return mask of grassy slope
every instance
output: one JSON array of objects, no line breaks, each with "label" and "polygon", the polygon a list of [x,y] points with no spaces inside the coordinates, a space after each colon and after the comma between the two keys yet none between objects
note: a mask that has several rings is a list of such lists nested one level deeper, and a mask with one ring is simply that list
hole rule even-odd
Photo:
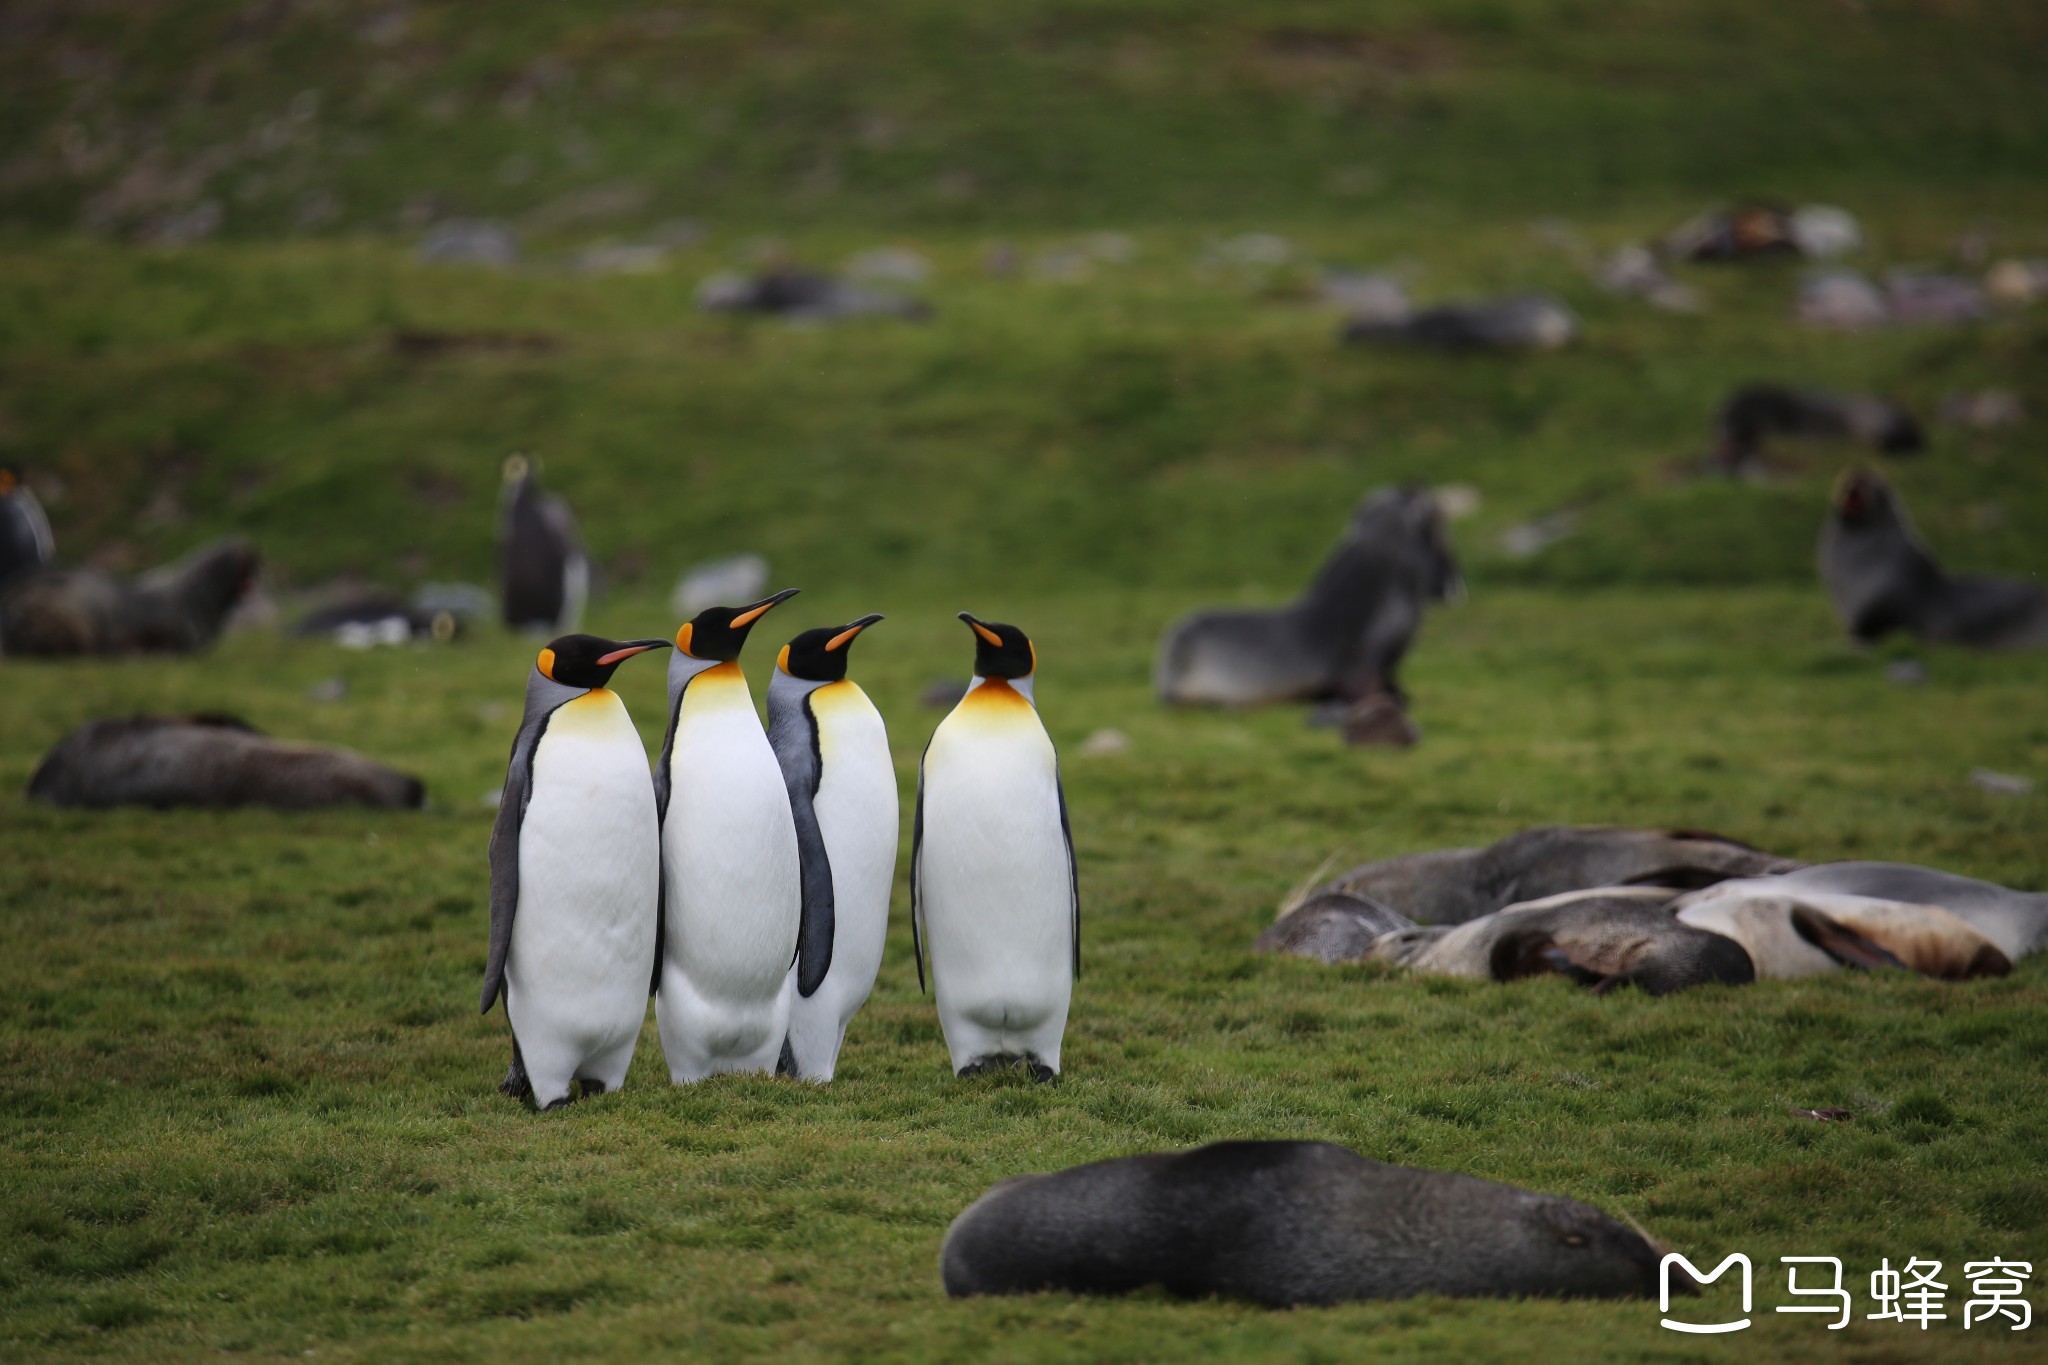
[{"label": "grassy slope", "polygon": [[[886,610],[856,666],[891,721],[906,783],[931,720],[915,696],[967,662],[959,606],[1022,622],[1041,642],[1046,719],[1065,752],[1091,930],[1063,1085],[954,1084],[899,932],[833,1088],[744,1079],[670,1089],[651,1034],[625,1094],[537,1120],[496,1098],[504,1024],[469,1012],[482,955],[483,845],[529,646],[490,634],[449,652],[358,655],[256,635],[197,661],[8,667],[11,724],[0,729],[0,913],[19,949],[0,963],[0,1167],[12,1198],[0,1253],[0,1339],[11,1356],[335,1355],[377,1360],[738,1353],[1123,1358],[1521,1353],[1554,1341],[1585,1357],[1999,1354],[2026,1342],[1764,1316],[1740,1348],[1678,1341],[1641,1305],[1403,1304],[1273,1316],[1222,1304],[943,1301],[933,1259],[951,1214],[1004,1174],[1224,1136],[1305,1136],[1574,1194],[1631,1215],[1690,1253],[1807,1254],[2033,1258],[2048,1223],[2040,1104],[2044,966],[1964,988],[1860,975],[1655,1001],[1532,983],[1502,990],[1251,958],[1244,946],[1317,860],[1483,840],[1543,819],[1708,825],[1805,858],[1895,855],[2039,888],[2048,795],[1996,799],[1967,784],[1970,766],[2048,775],[2040,660],[1930,653],[1931,684],[1902,690],[1841,644],[1811,584],[1811,537],[1841,450],[1787,450],[1793,473],[1761,489],[1677,480],[1727,386],[1757,376],[1891,391],[1924,411],[1956,387],[2048,392],[2040,315],[1964,329],[1828,338],[1784,325],[1791,271],[1695,272],[1711,311],[1673,319],[1591,293],[1525,224],[1567,211],[1597,246],[1654,231],[1706,199],[1754,189],[1838,198],[1867,219],[1879,261],[1937,259],[1960,228],[1996,218],[2004,249],[2042,253],[2044,118],[2025,85],[2042,20],[2028,5],[1390,6],[1365,30],[1336,6],[1228,6],[891,6],[868,24],[798,6],[757,27],[705,5],[672,30],[605,7],[424,7],[390,46],[356,38],[355,8],[15,6],[0,54],[0,126],[22,132],[0,206],[0,448],[63,483],[51,513],[66,553],[146,563],[230,527],[257,535],[281,579],[485,577],[496,460],[513,446],[541,452],[615,581],[598,629],[655,631],[670,575],[694,558],[759,548],[805,593],[788,627]],[[1428,740],[1411,754],[1343,751],[1290,714],[1164,714],[1144,684],[1157,629],[1198,602],[1270,600],[1305,576],[1360,491],[1397,477],[1475,483],[1486,502],[1459,530],[1475,598],[1433,618],[1408,674]],[[50,813],[14,796],[49,742],[87,717],[140,708],[235,708],[278,734],[359,745],[425,775],[436,806],[421,816]],[[1287,231],[1319,260],[1413,264],[1424,297],[1533,283],[1562,290],[1587,319],[1587,343],[1556,358],[1456,361],[1336,351],[1333,315],[1193,265],[1210,237],[1250,225]],[[690,289],[768,231],[814,261],[898,239],[935,259],[936,323],[807,331],[696,318]],[[1885,465],[1953,564],[2039,574],[2048,495],[2036,421],[2001,435],[1940,431],[1928,458]],[[165,254],[49,240],[132,162],[153,119],[173,170],[230,141],[240,159],[186,196],[224,195],[234,243]],[[419,268],[375,233],[427,191],[533,228],[542,264],[515,276]],[[546,268],[555,247],[681,213],[707,215],[713,236],[652,278],[582,280]],[[989,235],[1035,250],[1100,224],[1133,229],[1140,255],[1080,286],[982,276]],[[553,349],[407,358],[390,341],[403,328],[544,334]],[[1586,529],[1527,563],[1493,549],[1500,528],[1574,502]],[[619,182],[647,192],[615,218],[550,227],[527,210]],[[73,179],[45,174],[62,106],[117,155]],[[343,203],[329,242],[269,240],[318,189]],[[576,74],[516,113],[503,97],[546,54]],[[320,114],[280,141],[240,142],[317,84]],[[643,728],[659,715],[657,668],[622,681]],[[1083,759],[1077,743],[1101,725],[1132,735],[1126,755]],[[1840,1128],[1791,1120],[1792,1104],[1864,1108]],[[302,699],[337,672],[354,684],[340,705]]]}]

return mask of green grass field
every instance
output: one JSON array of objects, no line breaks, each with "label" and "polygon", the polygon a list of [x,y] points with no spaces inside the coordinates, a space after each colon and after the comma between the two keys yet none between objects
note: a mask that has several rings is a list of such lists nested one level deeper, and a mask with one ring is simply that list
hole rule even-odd
[{"label": "green grass field", "polygon": [[[533,644],[489,629],[448,649],[358,653],[255,631],[196,659],[4,664],[0,883],[0,1354],[10,1359],[1190,1359],[2022,1359],[2047,1332],[1962,1331],[1963,1260],[2048,1258],[2048,965],[1959,986],[1864,972],[1654,1000],[1543,981],[1498,987],[1252,956],[1249,942],[1315,869],[1567,821],[1706,827],[1800,858],[1887,857],[2048,889],[2048,659],[1844,643],[1813,578],[1813,543],[1845,447],[1784,445],[1765,485],[1692,478],[1721,394],[1754,378],[1888,393],[1929,418],[1946,394],[1998,386],[2030,402],[2029,420],[1993,433],[1935,425],[1927,455],[1880,463],[1952,568],[2048,573],[2048,311],[1845,337],[1789,321],[1796,266],[1685,270],[1707,309],[1677,317],[1598,292],[1533,224],[1560,216],[1607,249],[1745,192],[1842,202],[1871,233],[1862,266],[1943,262],[1962,231],[1989,227],[1998,254],[2048,255],[2043,12],[2024,3],[1527,5],[1110,4],[642,9],[214,5],[158,7],[21,5],[0,45],[0,304],[0,451],[44,490],[64,560],[141,568],[230,529],[258,540],[280,595],[350,574],[390,585],[488,577],[498,461],[523,448],[576,507],[608,583],[591,627],[633,637],[673,630],[662,600],[686,564],[752,549],[803,595],[768,619],[768,636],[881,610],[853,665],[889,722],[906,804],[933,713],[918,694],[972,661],[958,609],[1021,624],[1039,644],[1041,712],[1063,753],[1088,928],[1061,1083],[955,1079],[912,969],[904,887],[880,983],[828,1088],[758,1077],[670,1087],[650,1028],[624,1092],[539,1117],[495,1094],[508,1032],[473,1009],[486,946],[486,841]],[[1649,1304],[1417,1301],[1276,1314],[1219,1302],[944,1299],[936,1252],[953,1214],[1005,1175],[1229,1137],[1311,1137],[1590,1200],[1707,1265],[1734,1250],[1757,1262],[1757,1326],[1729,1340],[1680,1338]],[[1153,641],[1182,611],[1291,595],[1370,488],[1403,479],[1477,488],[1479,510],[1453,528],[1473,592],[1431,616],[1404,675],[1425,740],[1411,752],[1346,749],[1293,712],[1166,712],[1148,688]],[[21,798],[39,755],[80,722],[137,710],[234,710],[277,736],[350,745],[425,778],[423,813],[59,812]],[[1203,264],[1213,242],[1253,228],[1286,234],[1309,262],[1406,269],[1421,299],[1539,286],[1580,313],[1584,340],[1556,356],[1451,358],[1338,349],[1338,315],[1279,279]],[[934,321],[797,328],[699,316],[694,286],[772,240],[817,264],[890,243],[929,257]],[[1861,1293],[1879,1257],[1943,1259],[1952,1320],[1928,1330],[1783,1316],[1781,1255],[1833,1255]],[[415,264],[405,207],[421,198],[522,226],[529,263],[510,273]],[[708,229],[652,276],[588,277],[561,268],[574,247],[681,216]],[[1104,228],[1128,233],[1134,255],[1073,282],[987,274],[994,241],[1028,258]],[[157,216],[211,197],[226,206],[219,238],[174,251],[126,240]],[[1503,552],[1504,529],[1570,507],[1580,529],[1531,559]],[[651,746],[660,742],[661,668],[637,665],[618,684]],[[605,218],[541,211],[622,184]],[[1972,785],[1979,766],[2036,780],[2017,798]],[[1883,665],[1911,653],[1930,679],[1898,687]],[[1079,752],[1102,727],[1130,736],[1121,754]],[[1830,1105],[1857,1117],[1825,1126],[1787,1112]]]}]

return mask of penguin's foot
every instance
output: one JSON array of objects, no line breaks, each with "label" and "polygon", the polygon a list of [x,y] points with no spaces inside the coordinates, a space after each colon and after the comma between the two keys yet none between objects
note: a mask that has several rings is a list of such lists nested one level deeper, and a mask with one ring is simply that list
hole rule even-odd
[{"label": "penguin's foot", "polygon": [[974,1058],[956,1073],[959,1078],[966,1078],[1003,1070],[1022,1065],[1033,1081],[1041,1084],[1056,1082],[1059,1073],[1032,1054],[997,1053]]},{"label": "penguin's foot", "polygon": [[606,1085],[602,1080],[586,1078],[578,1078],[582,1097],[586,1098],[596,1095],[603,1095],[606,1091]]},{"label": "penguin's foot", "polygon": [[775,1070],[775,1075],[795,1078],[800,1075],[789,1038],[785,1036]]},{"label": "penguin's foot", "polygon": [[506,1074],[498,1088],[501,1093],[513,1099],[530,1101],[533,1097],[531,1083],[525,1068],[519,1046],[515,1037],[511,1062]]},{"label": "penguin's foot", "polygon": [[565,1107],[574,1102],[577,1097],[573,1093],[560,1097],[541,1107],[540,1112],[552,1112]]}]

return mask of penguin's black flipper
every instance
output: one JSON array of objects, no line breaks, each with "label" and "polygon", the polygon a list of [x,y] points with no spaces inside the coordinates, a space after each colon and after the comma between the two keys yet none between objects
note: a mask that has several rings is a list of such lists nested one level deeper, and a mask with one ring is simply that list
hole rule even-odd
[{"label": "penguin's black flipper", "polygon": [[804,998],[812,997],[824,981],[832,961],[836,920],[833,875],[814,804],[822,775],[816,716],[806,695],[800,710],[773,717],[768,735],[785,779],[798,845],[800,867],[801,915],[795,960],[798,992]]},{"label": "penguin's black flipper", "polygon": [[918,787],[913,820],[913,844],[910,874],[911,908],[911,930],[920,991],[922,995],[926,988],[924,959],[921,940],[921,927],[922,915],[920,875],[923,826],[924,779],[924,756],[921,754],[918,775]]},{"label": "penguin's black flipper", "polygon": [[[671,795],[670,775],[674,743],[683,695],[687,688],[687,681],[679,688],[675,683],[674,667],[671,663],[669,715],[659,760],[653,772],[657,814],[657,838],[665,826],[666,811]],[[666,856],[658,858],[659,867],[656,909],[656,940],[649,992],[650,998],[658,994],[666,943]]]},{"label": "penguin's black flipper", "polygon": [[1073,974],[1078,979],[1080,972],[1080,954],[1081,920],[1077,865],[1064,790],[1055,759],[1055,784],[1058,801],[1061,828],[1068,866],[1071,903],[1071,949]]},{"label": "penguin's black flipper", "polygon": [[487,1013],[501,993],[519,895],[519,848],[521,827],[530,798],[532,767],[539,740],[546,727],[552,708],[535,717],[529,701],[529,711],[515,739],[489,845],[491,937],[479,1012]]}]

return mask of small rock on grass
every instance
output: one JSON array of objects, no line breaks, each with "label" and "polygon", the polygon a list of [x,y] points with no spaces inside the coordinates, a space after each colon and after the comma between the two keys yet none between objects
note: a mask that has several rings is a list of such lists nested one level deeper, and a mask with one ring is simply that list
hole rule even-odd
[{"label": "small rock on grass", "polygon": [[2002,773],[1982,768],[1976,768],[1970,771],[1970,781],[1979,788],[1994,795],[2021,796],[2030,794],[2034,789],[2034,782],[2027,777]]},{"label": "small rock on grass", "polygon": [[1127,751],[1131,746],[1131,739],[1123,732],[1113,728],[1101,728],[1089,735],[1080,746],[1080,754],[1092,756],[1109,755]]}]

